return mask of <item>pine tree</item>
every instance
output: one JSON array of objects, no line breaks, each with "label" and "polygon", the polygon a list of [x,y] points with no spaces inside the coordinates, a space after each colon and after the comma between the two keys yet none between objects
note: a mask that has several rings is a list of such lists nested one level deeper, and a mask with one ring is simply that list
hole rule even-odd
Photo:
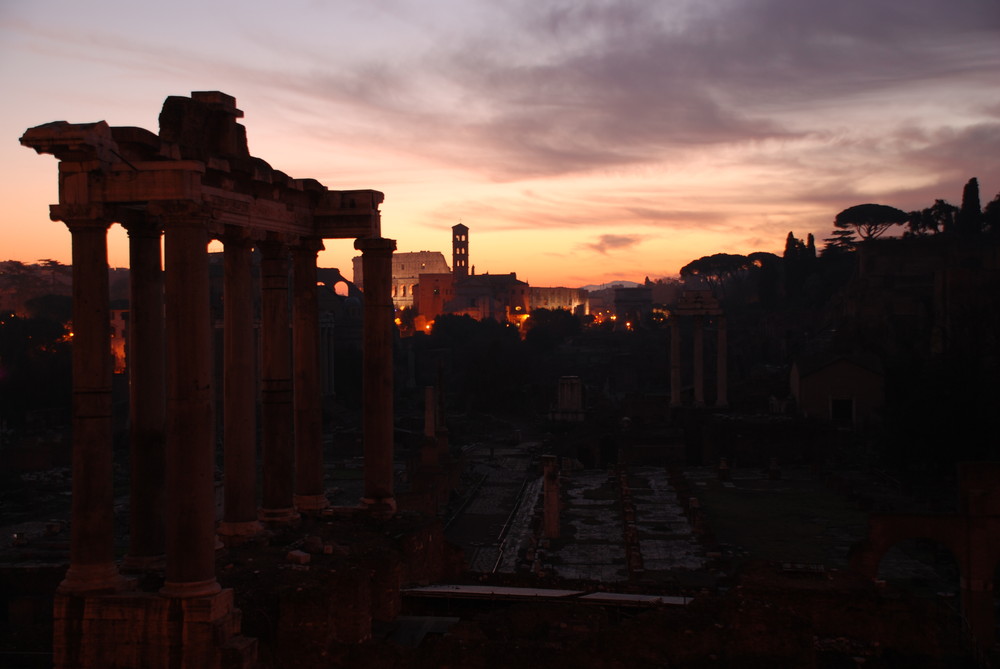
[{"label": "pine tree", "polygon": [[964,187],[962,203],[958,216],[957,223],[959,234],[967,236],[974,236],[982,233],[982,212],[980,202],[978,179],[973,176]]}]

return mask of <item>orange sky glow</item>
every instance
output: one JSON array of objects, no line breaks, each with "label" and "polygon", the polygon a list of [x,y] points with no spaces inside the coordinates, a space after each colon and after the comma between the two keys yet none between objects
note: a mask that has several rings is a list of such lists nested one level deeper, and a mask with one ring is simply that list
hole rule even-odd
[{"label": "orange sky glow", "polygon": [[[1000,7],[994,0],[822,2],[795,0],[654,3],[598,0],[563,2],[447,0],[421,4],[392,0],[268,4],[249,2],[194,3],[182,0],[152,17],[141,3],[98,0],[92,3],[42,0],[0,5],[0,80],[7,100],[0,111],[0,259],[70,261],[69,233],[47,217],[48,205],[56,202],[56,161],[17,144],[25,129],[55,120],[141,126],[154,131],[164,97],[217,89],[237,97],[252,153],[295,178],[315,178],[331,189],[373,188],[384,192],[383,235],[397,240],[399,251],[440,250],[450,259],[450,227],[461,221],[470,227],[470,263],[479,272],[514,273],[533,285],[567,286],[673,276],[690,260],[712,253],[781,252],[788,232],[828,237],[838,210],[872,201],[908,210],[929,207],[937,197],[958,204],[966,180],[978,177],[985,205],[1000,189]],[[332,240],[319,262],[350,274],[353,248],[349,240]],[[110,236],[110,263],[128,265],[125,234],[115,225]]]}]

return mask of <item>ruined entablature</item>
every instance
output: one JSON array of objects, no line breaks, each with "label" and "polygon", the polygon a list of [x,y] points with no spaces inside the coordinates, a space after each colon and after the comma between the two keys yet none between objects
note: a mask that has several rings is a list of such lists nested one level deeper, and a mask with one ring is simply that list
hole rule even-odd
[{"label": "ruined entablature", "polygon": [[103,205],[107,211],[138,213],[148,210],[149,203],[188,201],[207,212],[212,235],[221,235],[226,226],[291,235],[305,239],[379,237],[381,192],[373,190],[333,191],[314,179],[294,179],[248,152],[245,127],[236,121],[243,116],[233,97],[217,91],[193,92],[190,97],[173,96],[166,98],[159,119],[159,135],[138,127],[111,127],[105,122],[74,124],[59,120],[28,129],[20,139],[21,144],[60,159],[59,205]]}]

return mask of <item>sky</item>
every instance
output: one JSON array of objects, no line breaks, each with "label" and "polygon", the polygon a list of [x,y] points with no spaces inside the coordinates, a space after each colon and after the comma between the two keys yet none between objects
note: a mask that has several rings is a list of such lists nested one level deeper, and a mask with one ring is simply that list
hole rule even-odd
[{"label": "sky", "polygon": [[[57,202],[57,160],[18,145],[25,129],[56,120],[146,127],[153,132],[165,97],[217,89],[237,98],[251,153],[294,178],[315,178],[332,190],[370,188],[385,192],[381,229],[402,251],[439,250],[450,259],[450,227],[460,221],[470,228],[470,262],[478,273],[514,273],[535,286],[569,286],[675,276],[683,265],[706,254],[782,251],[787,233],[828,237],[838,211],[869,201],[909,210],[928,208],[938,197],[959,205],[966,180],[978,177],[984,205],[1000,191],[1000,0],[431,0],[351,0],[219,1],[0,0],[0,259],[71,261],[69,232],[48,218],[48,205]],[[350,240],[330,240],[318,262],[350,275],[354,251]],[[120,226],[112,226],[109,245],[112,266],[127,266],[127,244]]]}]

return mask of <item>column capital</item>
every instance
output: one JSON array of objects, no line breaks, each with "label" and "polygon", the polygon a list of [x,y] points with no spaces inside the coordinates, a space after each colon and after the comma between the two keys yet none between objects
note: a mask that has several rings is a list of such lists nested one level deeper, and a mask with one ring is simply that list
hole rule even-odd
[{"label": "column capital", "polygon": [[112,213],[102,204],[96,203],[88,204],[60,204],[50,205],[50,220],[65,223],[71,232],[87,228],[107,229],[113,221]]},{"label": "column capital", "polygon": [[390,254],[396,250],[396,240],[384,238],[379,238],[369,237],[367,238],[359,238],[355,240],[354,246],[356,250],[360,250],[364,253],[383,253]]},{"label": "column capital", "polygon": [[163,229],[162,221],[157,217],[149,215],[145,212],[135,211],[129,211],[125,212],[120,212],[116,217],[121,226],[126,230],[130,238],[158,237],[162,235]]},{"label": "column capital", "polygon": [[325,249],[325,247],[322,239],[318,238],[300,238],[297,243],[296,243],[291,246],[293,253],[317,255],[321,251]]},{"label": "column capital", "polygon": [[220,234],[219,239],[225,245],[254,246],[262,237],[254,232],[251,228],[235,225],[228,224],[224,226],[221,236]]}]

